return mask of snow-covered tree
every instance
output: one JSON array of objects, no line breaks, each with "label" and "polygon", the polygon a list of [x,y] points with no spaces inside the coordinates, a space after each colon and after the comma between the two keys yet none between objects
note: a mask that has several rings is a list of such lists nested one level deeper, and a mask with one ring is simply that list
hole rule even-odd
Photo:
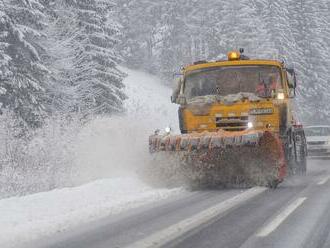
[{"label": "snow-covered tree", "polygon": [[117,47],[122,53],[128,65],[134,68],[143,68],[147,71],[152,72],[156,72],[159,68],[157,65],[158,58],[157,57],[157,49],[159,46],[162,39],[160,32],[165,31],[159,29],[163,28],[159,24],[164,15],[164,4],[159,1],[147,0],[124,0],[122,1],[117,1],[118,9],[118,20],[123,27],[123,31],[124,31],[121,42]]},{"label": "snow-covered tree", "polygon": [[39,32],[41,28],[41,13],[38,9],[40,6],[37,1],[8,1],[0,1],[1,9],[1,17],[0,22],[1,28],[0,41],[2,53],[2,62],[4,70],[1,76],[1,96],[0,100],[3,108],[7,108],[12,110],[21,118],[29,124],[34,126],[40,124],[45,114],[45,108],[44,104],[47,97],[45,93],[46,83],[45,76],[49,72],[44,66],[40,57],[41,47],[39,47],[37,42],[38,38],[42,36]]},{"label": "snow-covered tree", "polygon": [[122,79],[124,75],[117,69],[117,64],[122,61],[119,54],[123,56],[125,65],[141,69],[160,75],[167,81],[180,66],[198,60],[223,58],[230,49],[245,48],[246,54],[253,58],[277,58],[296,68],[300,84],[298,90],[298,106],[306,120],[316,120],[314,116],[316,112],[320,122],[329,120],[330,110],[325,107],[330,94],[328,69],[330,65],[329,59],[330,29],[329,5],[327,0],[314,1],[310,0],[243,0],[239,1],[189,0],[79,0],[1,0],[0,69],[1,74],[0,91],[1,106],[11,109],[28,122],[40,121],[46,113],[79,111],[86,115],[121,112],[124,97]]},{"label": "snow-covered tree", "polygon": [[221,50],[221,54],[225,54],[230,50],[241,48],[244,48],[249,55],[253,58],[273,58],[276,52],[270,33],[263,21],[262,16],[258,15],[258,10],[255,1],[246,0],[240,1],[231,0],[223,2],[223,5],[217,11],[217,22],[213,25],[215,30],[213,32],[217,34],[217,44]]},{"label": "snow-covered tree", "polygon": [[119,54],[114,48],[118,42],[117,38],[120,32],[118,24],[112,20],[112,10],[114,5],[111,1],[93,0],[83,0],[72,2],[67,1],[67,7],[72,11],[74,20],[67,18],[66,22],[71,24],[68,35],[65,39],[69,40],[67,48],[71,49],[70,59],[72,63],[72,71],[68,71],[69,79],[74,91],[74,100],[76,110],[86,115],[115,113],[114,112],[122,112],[122,102],[125,98],[122,81],[124,75],[117,67],[117,63],[121,61]]},{"label": "snow-covered tree", "polygon": [[4,96],[6,92],[6,82],[8,78],[13,74],[10,70],[10,63],[11,57],[8,55],[7,50],[10,44],[8,39],[9,33],[10,32],[15,29],[14,24],[12,23],[4,10],[4,6],[2,2],[0,2],[0,88],[1,102],[3,105],[4,97]]},{"label": "snow-covered tree", "polygon": [[301,101],[306,111],[307,120],[311,122],[321,122],[330,121],[330,108],[327,100],[330,98],[330,87],[329,72],[330,60],[328,55],[330,51],[330,38],[329,40],[330,32],[329,23],[330,19],[329,14],[330,9],[328,1],[323,1],[323,0],[315,2],[308,0],[304,0],[301,4],[304,11],[305,26],[303,30],[304,38],[306,42],[303,47],[304,51],[304,59],[306,62],[305,83],[301,93]]},{"label": "snow-covered tree", "polygon": [[193,54],[191,43],[191,39],[194,35],[191,35],[191,30],[188,25],[190,12],[189,5],[184,1],[168,1],[163,8],[165,12],[161,17],[155,31],[154,39],[157,43],[154,50],[157,60],[157,64],[158,70],[164,78],[164,76],[172,76],[172,73],[178,70],[180,66],[191,62],[193,57],[197,58],[199,55],[203,56],[206,54]]}]

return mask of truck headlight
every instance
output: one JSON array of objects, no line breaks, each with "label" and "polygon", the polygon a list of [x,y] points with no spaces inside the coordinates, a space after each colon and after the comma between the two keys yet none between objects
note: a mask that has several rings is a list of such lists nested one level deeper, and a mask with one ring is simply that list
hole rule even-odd
[{"label": "truck headlight", "polygon": [[165,129],[165,133],[168,134],[170,134],[171,130],[171,127],[166,127]]},{"label": "truck headlight", "polygon": [[284,100],[285,98],[285,96],[283,92],[279,92],[277,95],[277,99],[280,100]]}]

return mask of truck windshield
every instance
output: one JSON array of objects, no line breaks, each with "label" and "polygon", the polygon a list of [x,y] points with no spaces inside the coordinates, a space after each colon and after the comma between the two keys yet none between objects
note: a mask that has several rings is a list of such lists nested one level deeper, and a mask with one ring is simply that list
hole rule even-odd
[{"label": "truck windshield", "polygon": [[185,94],[188,100],[197,96],[216,95],[225,96],[231,94],[236,94],[242,92],[255,93],[257,96],[265,98],[271,97],[273,92],[275,92],[282,88],[282,83],[280,69],[275,66],[257,66],[233,66],[215,67],[193,71],[186,75],[185,80]]}]

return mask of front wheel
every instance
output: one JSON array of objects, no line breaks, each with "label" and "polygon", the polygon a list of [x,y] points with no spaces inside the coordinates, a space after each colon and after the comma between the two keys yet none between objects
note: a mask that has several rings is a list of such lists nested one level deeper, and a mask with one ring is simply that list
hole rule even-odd
[{"label": "front wheel", "polygon": [[278,179],[272,179],[274,180],[269,180],[268,183],[268,187],[272,189],[276,189],[280,182]]}]

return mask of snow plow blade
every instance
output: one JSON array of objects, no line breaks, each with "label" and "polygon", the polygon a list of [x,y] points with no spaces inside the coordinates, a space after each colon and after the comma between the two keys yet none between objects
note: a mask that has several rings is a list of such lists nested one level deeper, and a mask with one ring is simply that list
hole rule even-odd
[{"label": "snow plow blade", "polygon": [[208,132],[192,134],[172,135],[152,135],[149,139],[149,148],[153,158],[153,165],[164,180],[172,180],[179,177],[191,186],[196,187],[223,187],[236,185],[241,186],[249,186],[260,185],[274,187],[283,180],[286,174],[286,166],[283,145],[279,137],[270,132],[254,131],[233,132],[220,131],[216,132]]}]

